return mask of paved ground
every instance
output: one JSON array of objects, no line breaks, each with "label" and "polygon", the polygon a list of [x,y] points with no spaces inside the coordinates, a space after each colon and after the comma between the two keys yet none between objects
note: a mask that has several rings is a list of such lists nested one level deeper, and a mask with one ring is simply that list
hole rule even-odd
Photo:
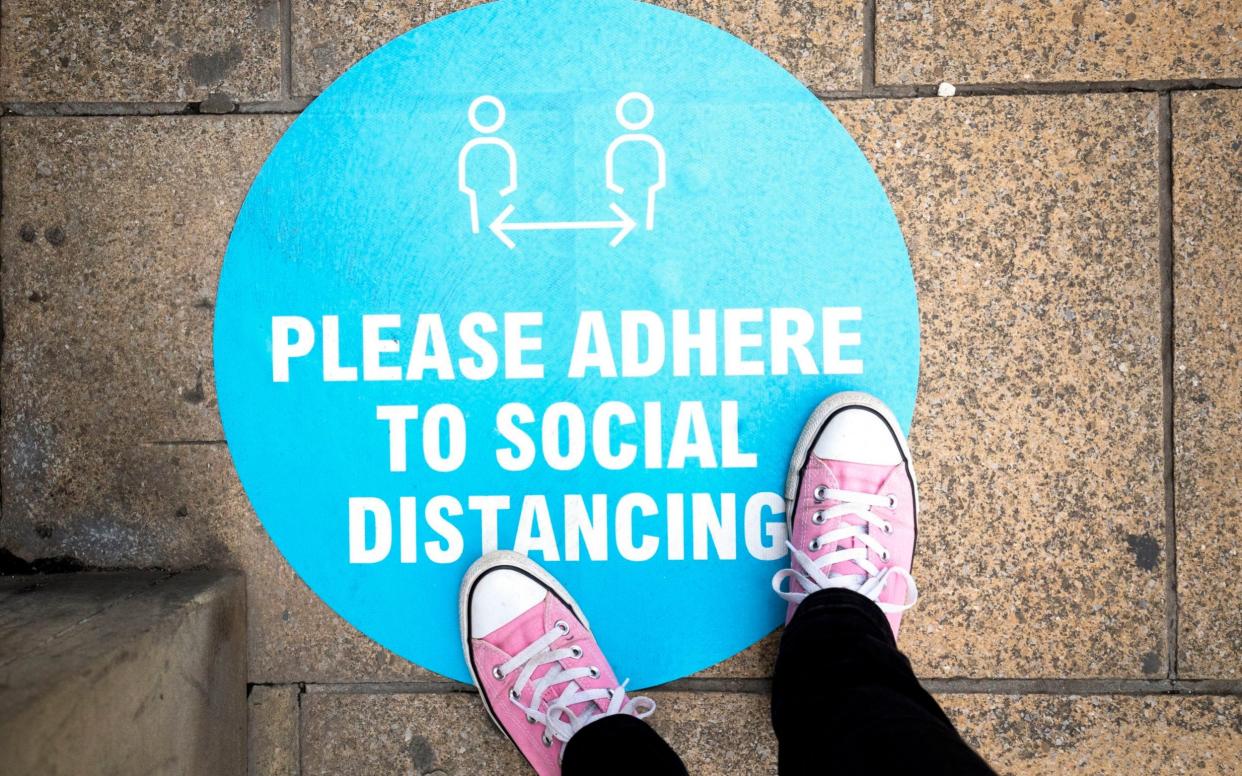
[{"label": "paved ground", "polygon": [[[685,0],[667,3],[733,31],[782,61],[823,97],[860,143],[889,191],[909,245],[920,295],[925,354],[913,439],[927,514],[916,573],[926,594],[903,628],[904,647],[970,739],[1008,773],[1237,773],[1242,759],[1242,495],[1237,472],[1242,414],[1242,14],[1236,0],[989,3],[986,11],[950,0]],[[215,282],[232,220],[258,165],[301,108],[356,58],[405,29],[466,4],[428,0],[186,0],[180,3],[99,3],[92,0],[4,0],[0,23],[3,303],[2,546],[25,558],[68,556],[100,566],[236,565],[248,573],[253,765],[257,774],[519,772],[516,760],[468,693],[390,655],[344,625],[301,585],[268,541],[245,501],[223,443],[213,388],[210,341]],[[773,773],[773,743],[764,718],[772,639],[737,658],[658,693],[658,723],[701,773]],[[939,81],[956,83],[957,97],[936,97]]]}]

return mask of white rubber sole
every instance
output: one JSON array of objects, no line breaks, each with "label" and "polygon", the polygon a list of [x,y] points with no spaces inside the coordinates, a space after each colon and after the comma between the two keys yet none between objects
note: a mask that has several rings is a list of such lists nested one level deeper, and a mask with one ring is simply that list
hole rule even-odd
[{"label": "white rubber sole", "polygon": [[486,573],[499,567],[515,568],[527,574],[554,592],[570,609],[586,628],[590,629],[589,622],[578,604],[563,586],[543,568],[522,554],[507,550],[498,550],[483,555],[469,567],[463,579],[459,592],[459,625],[464,659],[474,684],[483,696],[483,705],[489,716],[498,729],[508,737],[508,733],[492,711],[475,670],[470,649],[469,614],[471,593],[478,579]]},{"label": "white rubber sole", "polygon": [[853,406],[860,406],[876,412],[888,424],[897,441],[914,489],[916,523],[920,510],[917,481],[906,439],[893,413],[881,400],[867,393],[854,391],[834,394],[819,404],[809,417],[795,445],[787,472],[785,491],[787,528],[792,536],[792,518],[801,474],[810,453],[829,418],[838,411]]}]

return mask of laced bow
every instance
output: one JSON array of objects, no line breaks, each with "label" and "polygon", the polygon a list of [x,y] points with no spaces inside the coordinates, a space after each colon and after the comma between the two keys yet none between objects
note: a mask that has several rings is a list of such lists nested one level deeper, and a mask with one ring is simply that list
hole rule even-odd
[{"label": "laced bow", "polygon": [[[914,605],[918,596],[916,583],[907,570],[896,567],[879,568],[868,558],[869,550],[884,560],[888,560],[889,553],[883,542],[870,532],[873,527],[884,534],[892,533],[892,525],[881,516],[872,512],[872,507],[892,508],[895,503],[893,497],[876,495],[819,486],[814,495],[816,503],[830,500],[840,502],[826,509],[815,511],[809,518],[814,525],[826,525],[847,515],[855,515],[863,521],[861,525],[843,522],[811,538],[807,548],[813,553],[831,545],[833,550],[816,559],[787,541],[795,564],[778,572],[772,579],[773,589],[788,602],[799,603],[811,593],[826,588],[841,588],[853,590],[876,602],[882,611],[892,613],[904,611]],[[904,578],[907,584],[905,602],[899,604],[878,601],[890,578],[894,576]],[[864,574],[848,574],[831,570],[835,565],[851,561],[863,570]],[[804,592],[782,589],[782,583],[789,578],[796,580]]]},{"label": "laced bow", "polygon": [[[559,661],[580,658],[583,652],[576,644],[554,649],[552,645],[568,636],[570,629],[566,622],[557,620],[552,629],[495,669],[492,676],[500,680],[518,670],[518,679],[509,694],[510,701],[523,711],[529,723],[545,725],[542,740],[545,746],[551,746],[554,740],[566,742],[583,727],[596,719],[619,714],[627,714],[641,719],[650,715],[655,709],[655,702],[645,697],[628,698],[625,689],[628,679],[615,688],[583,689],[577,680],[600,677],[600,669],[594,666],[566,668]],[[522,697],[536,670],[545,664],[551,667],[534,682],[529,706],[523,703]],[[545,693],[563,683],[564,689],[542,710]],[[602,710],[597,702],[606,699],[608,703]]]}]

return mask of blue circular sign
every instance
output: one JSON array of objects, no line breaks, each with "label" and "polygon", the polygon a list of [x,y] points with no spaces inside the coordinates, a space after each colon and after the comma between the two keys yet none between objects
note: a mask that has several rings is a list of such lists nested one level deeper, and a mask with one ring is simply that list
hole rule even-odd
[{"label": "blue circular sign", "polygon": [[790,450],[808,412],[829,393],[858,388],[881,396],[908,426],[919,372],[917,303],[906,249],[891,207],[867,160],[827,109],[789,73],[741,41],[691,17],[629,0],[501,0],[425,24],[383,47],[345,73],[295,121],[259,173],[236,222],[220,279],[214,340],[217,389],[227,440],[246,492],[275,544],[310,587],[354,627],[401,656],[448,677],[469,682],[458,638],[457,593],[463,570],[487,548],[515,548],[548,567],[580,601],[618,674],[646,687],[697,671],[745,649],[782,622],[784,604],[769,588],[770,575],[785,563],[783,485]]}]

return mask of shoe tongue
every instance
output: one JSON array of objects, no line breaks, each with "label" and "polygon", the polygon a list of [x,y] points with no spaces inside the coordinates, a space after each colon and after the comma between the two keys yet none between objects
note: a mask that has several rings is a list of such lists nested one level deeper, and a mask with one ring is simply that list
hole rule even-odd
[{"label": "shoe tongue", "polygon": [[837,489],[862,493],[877,495],[897,467],[893,465],[879,465],[830,460],[823,460],[824,465],[830,470],[838,482]]},{"label": "shoe tongue", "polygon": [[[831,472],[837,483],[836,489],[868,494],[879,495],[882,488],[897,467],[892,465],[879,465],[831,460],[822,460],[823,465]],[[854,561],[844,561],[830,566],[829,576],[844,575],[866,575],[866,571]],[[818,556],[839,549],[852,549],[862,544],[857,539],[846,539],[836,545],[822,548]],[[851,513],[840,518],[841,523],[863,526],[868,524],[860,517]],[[834,506],[840,502],[830,501],[829,505]]]}]

